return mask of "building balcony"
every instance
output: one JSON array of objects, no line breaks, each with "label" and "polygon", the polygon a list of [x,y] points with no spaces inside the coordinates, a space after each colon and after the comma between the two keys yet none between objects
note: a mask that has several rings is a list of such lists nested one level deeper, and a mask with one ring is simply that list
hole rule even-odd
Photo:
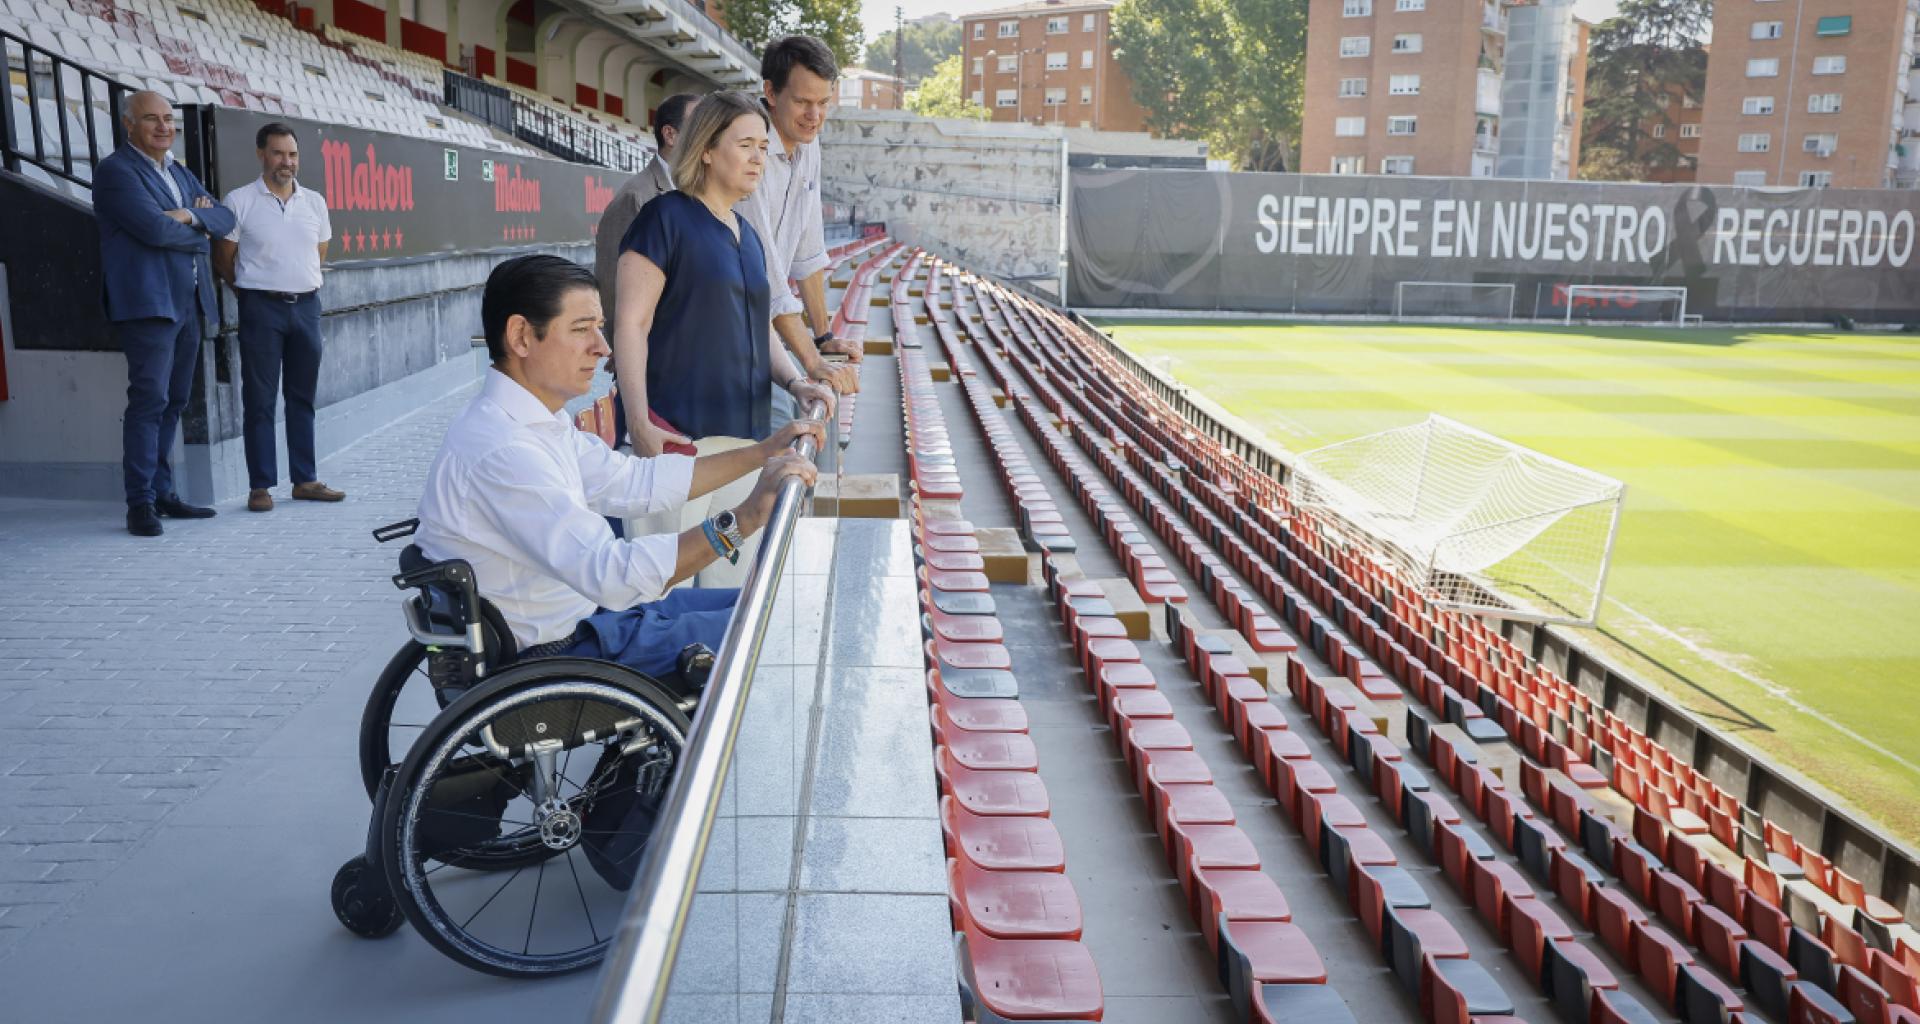
[{"label": "building balcony", "polygon": [[1499,72],[1485,67],[1477,70],[1475,113],[1499,117],[1502,111],[1502,77]]},{"label": "building balcony", "polygon": [[1474,137],[1473,150],[1476,154],[1497,154],[1499,150],[1499,138],[1497,133],[1487,132],[1476,132]]}]

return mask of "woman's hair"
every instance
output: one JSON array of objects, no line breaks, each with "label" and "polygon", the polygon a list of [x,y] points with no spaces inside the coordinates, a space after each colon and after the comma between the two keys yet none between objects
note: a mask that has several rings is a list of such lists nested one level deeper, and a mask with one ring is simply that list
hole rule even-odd
[{"label": "woman's hair", "polygon": [[543,337],[550,324],[560,314],[564,294],[576,288],[597,289],[597,282],[591,271],[583,266],[554,255],[536,254],[510,259],[496,266],[490,274],[483,291],[481,311],[485,338],[491,361],[497,365],[504,363],[506,354],[505,335],[507,321],[516,313],[528,320],[538,336]]},{"label": "woman's hair", "polygon": [[719,145],[722,136],[737,119],[749,115],[759,117],[771,131],[771,125],[758,101],[745,93],[736,91],[720,91],[701,97],[686,120],[670,159],[673,181],[678,190],[690,194],[701,191],[709,169],[701,157]]}]

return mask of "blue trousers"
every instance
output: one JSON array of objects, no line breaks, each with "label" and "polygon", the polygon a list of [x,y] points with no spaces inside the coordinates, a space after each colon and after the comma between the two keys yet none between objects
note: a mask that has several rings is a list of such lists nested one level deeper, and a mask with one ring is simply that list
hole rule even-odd
[{"label": "blue trousers", "polygon": [[179,321],[156,318],[120,322],[114,327],[128,362],[128,404],[123,423],[123,472],[128,505],[150,504],[176,493],[169,457],[181,416],[190,394],[200,351],[200,327],[195,316]]},{"label": "blue trousers", "polygon": [[283,392],[286,404],[286,431],[291,483],[300,484],[316,480],[314,403],[322,351],[320,329],[321,304],[316,290],[292,303],[252,290],[238,290],[238,332],[241,360],[244,445],[251,489],[269,489],[279,483],[275,434],[277,391]]},{"label": "blue trousers", "polygon": [[610,660],[659,679],[678,670],[678,655],[688,644],[701,643],[718,652],[739,593],[735,588],[702,589],[685,587],[671,591],[662,599],[621,611],[602,610],[585,620],[592,633],[574,644],[561,655]]}]

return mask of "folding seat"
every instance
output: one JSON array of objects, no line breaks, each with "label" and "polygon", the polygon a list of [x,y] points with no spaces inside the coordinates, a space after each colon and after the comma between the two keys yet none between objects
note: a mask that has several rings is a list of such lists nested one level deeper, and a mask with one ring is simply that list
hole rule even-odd
[{"label": "folding seat", "polygon": [[1241,705],[1249,703],[1267,703],[1267,693],[1266,688],[1250,676],[1225,676],[1221,681],[1222,685],[1212,693],[1215,705],[1222,718],[1236,735],[1242,730],[1245,719]]},{"label": "folding seat", "polygon": [[1704,903],[1694,908],[1692,918],[1692,933],[1703,958],[1728,976],[1737,976],[1739,971],[1739,945],[1748,939],[1744,928],[1718,908]]},{"label": "folding seat", "polygon": [[1666,847],[1665,863],[1670,871],[1697,891],[1703,888],[1704,870],[1707,860],[1701,849],[1685,839],[1681,834],[1675,833],[1670,837]]},{"label": "folding seat", "polygon": [[1321,830],[1319,854],[1322,865],[1334,881],[1336,887],[1344,891],[1348,888],[1350,873],[1357,867],[1397,866],[1397,858],[1379,834],[1364,826],[1335,826],[1326,824],[1324,816]]},{"label": "folding seat", "polygon": [[1709,860],[1701,866],[1701,891],[1706,902],[1720,910],[1730,918],[1737,921],[1743,918],[1746,886],[1725,867]]},{"label": "folding seat", "polygon": [[1191,734],[1178,721],[1165,719],[1142,719],[1138,720],[1120,719],[1118,723],[1122,741],[1122,752],[1130,767],[1137,765],[1137,754],[1142,751],[1166,749],[1193,750]]},{"label": "folding seat", "polygon": [[1643,920],[1632,924],[1633,960],[1639,974],[1664,1005],[1673,1006],[1677,966],[1694,962],[1692,955],[1681,942],[1659,926]]},{"label": "folding seat", "polygon": [[1839,970],[1839,982],[1834,994],[1838,1000],[1856,1020],[1867,1022],[1880,1022],[1887,1018],[1890,1001],[1888,992],[1864,973],[1850,966],[1842,966]]},{"label": "folding seat", "polygon": [[1278,794],[1279,775],[1275,766],[1278,761],[1311,760],[1311,751],[1300,734],[1284,727],[1251,730],[1249,736],[1249,759],[1255,766],[1262,780],[1270,790]]},{"label": "folding seat", "polygon": [[1090,677],[1097,675],[1104,666],[1113,663],[1138,662],[1142,660],[1138,647],[1130,640],[1123,638],[1092,638],[1080,647],[1081,668]]},{"label": "folding seat", "polygon": [[1471,898],[1468,868],[1469,861],[1494,859],[1494,849],[1481,836],[1462,825],[1441,825],[1434,832],[1436,857],[1442,869],[1456,890]]},{"label": "folding seat", "polygon": [[1620,836],[1613,844],[1613,860],[1616,874],[1622,885],[1631,895],[1645,903],[1653,903],[1651,891],[1651,875],[1656,859],[1637,843]]},{"label": "folding seat", "polygon": [[941,798],[942,827],[948,854],[984,870],[1048,871],[1064,871],[1064,851],[1059,834],[1048,818],[1028,816],[979,816],[965,810],[949,795]]},{"label": "folding seat", "polygon": [[1416,844],[1430,859],[1437,857],[1437,833],[1440,826],[1458,824],[1461,820],[1459,813],[1441,794],[1431,791],[1405,792],[1403,804],[1408,832]]},{"label": "folding seat", "polygon": [[1064,874],[1051,872],[984,871],[954,857],[948,860],[949,895],[955,920],[971,926],[991,936],[1004,939],[1027,938],[1080,939],[1082,930],[1082,911],[1074,887]]},{"label": "folding seat", "polygon": [[1601,938],[1604,945],[1630,970],[1638,970],[1635,953],[1634,930],[1647,922],[1646,914],[1619,889],[1596,885],[1589,888],[1590,897],[1591,927]]},{"label": "folding seat", "polygon": [[1266,756],[1267,746],[1257,741],[1258,735],[1270,730],[1280,732],[1288,731],[1289,724],[1283,713],[1270,701],[1264,698],[1259,701],[1243,704],[1240,709],[1241,715],[1236,732],[1236,740],[1257,767]]},{"label": "folding seat", "polygon": [[1649,874],[1650,901],[1659,916],[1681,936],[1693,935],[1693,910],[1702,901],[1693,887],[1665,868],[1654,868]]},{"label": "folding seat", "polygon": [[1915,976],[1898,962],[1892,955],[1877,949],[1869,952],[1870,978],[1887,993],[1891,1003],[1920,1011],[1920,984],[1916,983]]},{"label": "folding seat", "polygon": [[1267,985],[1324,985],[1326,976],[1325,967],[1317,950],[1304,932],[1290,922],[1260,921],[1229,922],[1223,916],[1218,922],[1219,947],[1223,970],[1222,980],[1235,1004],[1237,1020],[1251,1019],[1254,995]]},{"label": "folding seat", "polygon": [[1723,1024],[1734,1014],[1744,1011],[1745,1005],[1737,993],[1703,964],[1679,964],[1675,977],[1674,1007],[1684,1024]]},{"label": "folding seat", "polygon": [[1495,838],[1510,851],[1516,850],[1515,829],[1519,821],[1534,818],[1519,794],[1505,790],[1488,769],[1480,768],[1471,773],[1484,784],[1481,793],[1481,816]]},{"label": "folding seat", "polygon": [[1171,705],[1164,695],[1156,689],[1140,688],[1128,688],[1113,691],[1112,696],[1106,703],[1108,724],[1117,729],[1118,720],[1122,718],[1131,720],[1150,719],[1171,719],[1173,715]]},{"label": "folding seat", "polygon": [[1581,1018],[1593,1024],[1658,1024],[1663,1018],[1657,1016],[1630,995],[1616,990],[1598,990],[1593,993],[1590,1017]]},{"label": "folding seat", "polygon": [[1861,934],[1833,915],[1822,915],[1821,941],[1831,950],[1835,964],[1851,967],[1863,972],[1868,968],[1867,952],[1869,947]]},{"label": "folding seat", "polygon": [[1038,770],[1037,751],[1031,738],[1025,733],[972,731],[956,729],[944,730],[938,725],[941,709],[935,708],[931,714],[935,720],[934,731],[936,743],[943,745],[955,761],[963,767],[979,771],[1007,771],[1032,773]]},{"label": "folding seat", "polygon": [[1499,930],[1516,957],[1526,969],[1528,976],[1538,984],[1543,984],[1545,947],[1550,940],[1572,940],[1573,932],[1563,919],[1544,901],[1532,898],[1503,900],[1503,917]]},{"label": "folding seat", "polygon": [[1149,776],[1163,785],[1212,783],[1213,778],[1204,758],[1189,749],[1146,749],[1137,754],[1135,773],[1135,785],[1143,800],[1150,799],[1152,790],[1149,784]]},{"label": "folding seat", "polygon": [[1335,988],[1328,985],[1294,984],[1290,985],[1271,984],[1260,987],[1260,997],[1253,1002],[1254,1024],[1278,1024],[1296,1022],[1312,1022],[1316,1024],[1356,1024],[1352,1012]]},{"label": "folding seat", "polygon": [[1282,807],[1297,826],[1305,833],[1304,812],[1304,797],[1310,794],[1332,794],[1337,788],[1331,775],[1315,761],[1305,759],[1297,760],[1274,760],[1270,762],[1273,768],[1274,792]]},{"label": "folding seat", "polygon": [[1235,815],[1224,795],[1211,783],[1176,784],[1162,783],[1149,771],[1149,801],[1157,831],[1163,843],[1170,847],[1169,828],[1176,825],[1230,825],[1235,823]]},{"label": "folding seat", "polygon": [[[1376,764],[1382,762],[1400,762],[1403,757],[1398,747],[1388,738],[1379,734],[1371,722],[1356,716],[1348,724],[1348,763],[1363,780],[1370,781],[1374,780]],[[1365,731],[1356,731],[1363,726]]]},{"label": "folding seat", "polygon": [[961,977],[963,1013],[977,1024],[998,1024],[1018,1020],[1100,1020],[1104,1008],[1098,971],[1091,955],[1081,942],[1051,939],[997,939],[970,927],[956,933],[956,957]]},{"label": "folding seat", "polygon": [[1513,850],[1521,865],[1534,880],[1542,885],[1551,887],[1552,854],[1566,849],[1565,842],[1558,833],[1539,821],[1530,817],[1520,818],[1516,817],[1513,829]]},{"label": "folding seat", "polygon": [[1189,868],[1194,885],[1193,899],[1189,908],[1212,950],[1219,956],[1219,923],[1223,918],[1229,922],[1256,921],[1286,922],[1291,920],[1290,908],[1282,891],[1264,871],[1239,869],[1231,870],[1214,870]]},{"label": "folding seat", "polygon": [[1844,1005],[1824,988],[1803,979],[1789,987],[1787,1019],[1796,1024],[1854,1024],[1855,1018]]},{"label": "folding seat", "polygon": [[1429,955],[1424,958],[1421,968],[1420,999],[1422,1006],[1428,1010],[1428,1019],[1436,1024],[1496,1024],[1491,1018],[1507,1017],[1515,1013],[1512,1001],[1484,967],[1469,959],[1439,959]]},{"label": "folding seat", "polygon": [[1750,894],[1743,904],[1742,922],[1752,938],[1768,947],[1783,958],[1787,955],[1788,937],[1793,927],[1785,913],[1772,903]]},{"label": "folding seat", "polygon": [[1465,959],[1469,954],[1466,943],[1443,914],[1427,908],[1406,908],[1386,907],[1382,914],[1382,949],[1387,963],[1406,992],[1417,995],[1421,989],[1421,966],[1424,958]]},{"label": "folding seat", "polygon": [[1115,692],[1125,689],[1156,689],[1156,682],[1150,670],[1143,664],[1136,662],[1114,662],[1103,666],[1100,672],[1094,675],[1096,696],[1103,701],[1110,701]]},{"label": "folding seat", "polygon": [[1511,900],[1530,900],[1535,898],[1535,893],[1523,874],[1513,864],[1495,859],[1467,861],[1468,887],[1463,893],[1504,944],[1507,940],[1506,921],[1506,904]]},{"label": "folding seat", "polygon": [[1004,639],[1001,623],[992,614],[949,614],[934,606],[930,595],[923,594],[922,626],[924,635],[948,642],[998,644]]},{"label": "folding seat", "polygon": [[1207,824],[1191,825],[1172,823],[1167,827],[1172,849],[1170,860],[1184,893],[1190,901],[1194,893],[1193,870],[1216,870],[1257,869],[1261,866],[1258,854],[1248,837],[1234,824]]},{"label": "folding seat", "polygon": [[1741,987],[1748,992],[1759,1009],[1777,1019],[1784,1019],[1788,1010],[1788,991],[1799,979],[1798,973],[1786,959],[1760,942],[1750,940],[1739,944],[1739,970],[1738,977]]},{"label": "folding seat", "polygon": [[1588,947],[1568,936],[1564,938],[1549,938],[1542,946],[1540,980],[1543,992],[1552,1002],[1561,1020],[1576,1024],[1588,1020],[1598,994],[1615,992],[1619,987],[1619,981],[1605,963]]},{"label": "folding seat", "polygon": [[1396,822],[1405,827],[1407,823],[1407,800],[1410,795],[1429,791],[1431,786],[1423,771],[1403,760],[1397,761],[1376,761],[1373,776],[1375,791]]},{"label": "folding seat", "polygon": [[[933,748],[933,774],[939,777],[940,788],[970,814],[991,817],[1045,817],[1049,810],[1045,784],[1036,772],[1001,772],[997,770],[974,770],[956,760],[946,745]],[[1003,736],[1021,736],[1017,731]]]},{"label": "folding seat", "polygon": [[1810,981],[1827,991],[1833,991],[1837,986],[1837,961],[1831,948],[1803,928],[1796,926],[1789,931],[1787,958],[1802,979]]}]

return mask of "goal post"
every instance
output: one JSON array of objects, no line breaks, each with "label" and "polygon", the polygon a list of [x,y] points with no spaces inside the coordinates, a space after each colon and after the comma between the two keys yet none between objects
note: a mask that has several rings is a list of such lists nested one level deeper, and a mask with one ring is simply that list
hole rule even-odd
[{"label": "goal post", "polygon": [[1688,288],[1675,286],[1595,285],[1568,284],[1555,286],[1556,295],[1564,309],[1564,322],[1569,325],[1579,322],[1643,322],[1684,326],[1689,322],[1687,311]]},{"label": "goal post", "polygon": [[1442,605],[1499,618],[1590,627],[1598,618],[1625,490],[1621,482],[1435,414],[1421,423],[1335,443],[1301,454],[1294,468],[1296,501],[1325,530],[1387,564],[1395,574]]},{"label": "goal post", "polygon": [[1512,282],[1457,282],[1401,281],[1396,283],[1393,315],[1396,320],[1432,318],[1512,319],[1515,311],[1516,287]]}]

